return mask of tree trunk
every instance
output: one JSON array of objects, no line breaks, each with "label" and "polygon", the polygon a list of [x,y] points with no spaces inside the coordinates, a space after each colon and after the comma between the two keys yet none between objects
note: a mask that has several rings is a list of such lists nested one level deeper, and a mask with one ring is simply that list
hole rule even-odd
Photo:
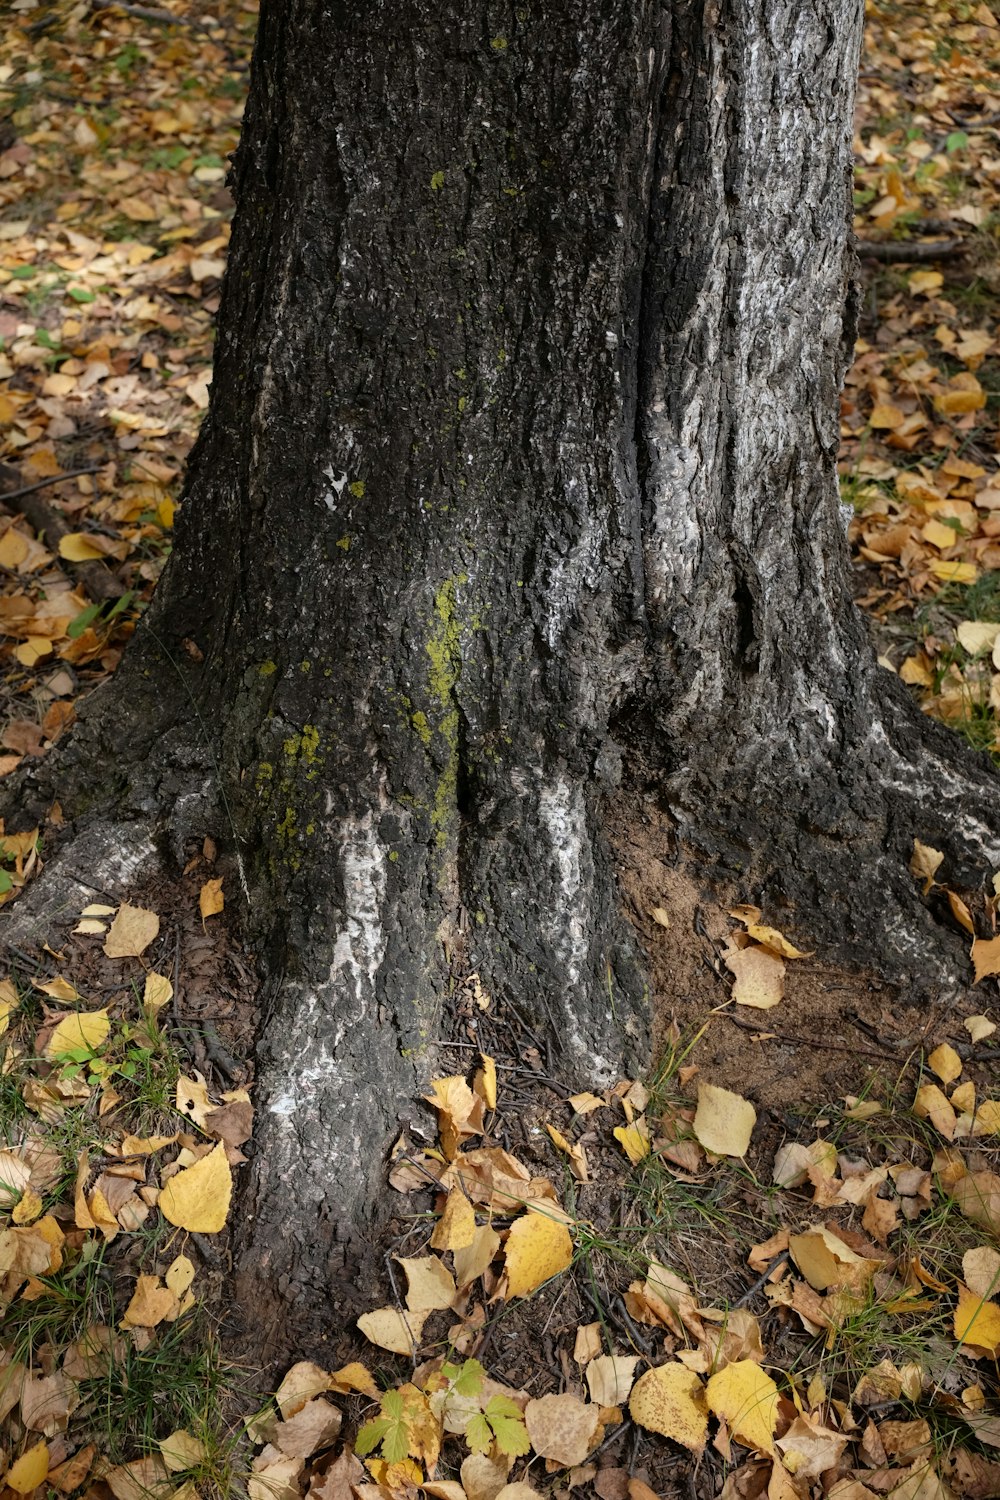
[{"label": "tree trunk", "polygon": [[921,715],[875,660],[852,602],[835,470],[838,390],[852,344],[851,122],[862,0],[651,0],[559,6],[265,0],[234,184],[237,206],[210,409],[191,466],[172,562],[114,685],[95,698],[68,750],[37,774],[25,811],[57,792],[108,865],[218,822],[239,867],[250,933],[267,957],[267,1014],[258,1061],[259,1118],[243,1285],[298,1305],[326,1291],[342,1234],[371,1208],[381,1153],[430,1068],[443,1005],[478,985],[555,1040],[562,1074],[596,1084],[648,1061],[649,1009],[641,947],[623,914],[605,829],[608,812],[655,800],[678,844],[744,895],[793,909],[788,925],[832,953],[941,979],[959,948],[918,901],[905,866],[914,835],[954,850],[960,814],[970,879],[1000,848],[992,772]]}]

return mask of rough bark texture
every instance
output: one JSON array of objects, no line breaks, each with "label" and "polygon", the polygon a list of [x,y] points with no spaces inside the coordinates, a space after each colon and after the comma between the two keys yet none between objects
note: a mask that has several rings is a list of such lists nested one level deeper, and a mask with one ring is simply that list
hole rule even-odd
[{"label": "rough bark texture", "polygon": [[[112,691],[96,701],[67,752],[28,789],[40,805],[56,783],[86,831],[113,804],[116,847],[147,848],[216,819],[238,862],[252,937],[266,949],[271,980],[259,1058],[258,1131],[245,1281],[303,1301],[326,1289],[342,1231],[369,1207],[377,1155],[428,1070],[442,1006],[473,979],[555,1035],[562,1070],[592,1084],[645,1061],[649,1024],[641,958],[618,901],[601,813],[654,790],[684,843],[744,890],[795,907],[803,932],[857,958],[928,964],[933,927],[904,869],[913,835],[954,845],[959,815],[983,798],[961,830],[975,863],[998,852],[990,775],[879,672],[852,604],[836,486],[837,394],[851,345],[850,136],[862,0],[723,0],[501,7],[486,2],[265,0],[235,184],[237,208],[209,415],[193,461],[171,566]],[[882,933],[871,931],[872,902],[883,889],[890,916]]]}]

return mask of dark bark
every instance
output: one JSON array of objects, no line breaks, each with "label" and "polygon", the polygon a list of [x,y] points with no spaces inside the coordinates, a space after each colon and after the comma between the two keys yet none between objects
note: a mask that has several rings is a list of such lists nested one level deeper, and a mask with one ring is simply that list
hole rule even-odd
[{"label": "dark bark", "polygon": [[[92,706],[68,750],[25,787],[30,812],[57,788],[107,865],[214,823],[229,842],[270,977],[259,1061],[259,1119],[243,1283],[301,1303],[326,1288],[344,1231],[370,1208],[378,1155],[431,1066],[442,1009],[473,978],[555,1038],[562,1073],[592,1083],[645,1063],[649,1024],[641,953],[621,910],[602,824],[605,806],[656,794],[685,846],[748,895],[792,908],[791,924],[835,954],[942,972],[948,955],[905,870],[913,835],[953,847],[962,810],[971,870],[998,850],[990,775],[879,671],[851,601],[835,471],[838,391],[853,339],[849,143],[861,0],[678,0],[554,7],[265,0],[235,184],[237,213],[222,306],[212,404],[191,467],[173,560],[116,681]],[[872,900],[883,891],[891,912],[884,933],[871,932]]]}]

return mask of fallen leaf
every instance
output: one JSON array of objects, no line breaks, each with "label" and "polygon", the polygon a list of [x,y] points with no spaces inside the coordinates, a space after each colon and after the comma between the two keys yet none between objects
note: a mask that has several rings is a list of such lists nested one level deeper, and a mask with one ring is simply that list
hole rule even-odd
[{"label": "fallen leaf", "polygon": [[644,1115],[640,1115],[635,1121],[627,1125],[615,1127],[613,1133],[631,1163],[635,1166],[650,1153],[651,1147],[648,1124]]},{"label": "fallen leaf", "polygon": [[765,947],[752,945],[743,949],[728,947],[723,954],[725,965],[736,978],[731,995],[735,1002],[752,1008],[771,1009],[783,999],[785,966],[781,957]]},{"label": "fallen leaf", "polygon": [[976,1015],[966,1018],[963,1024],[969,1032],[973,1043],[981,1041],[994,1034],[997,1028],[985,1015]]},{"label": "fallen leaf", "polygon": [[418,1313],[447,1308],[453,1305],[456,1297],[456,1287],[453,1277],[440,1259],[433,1255],[411,1259],[396,1257],[407,1277],[408,1287],[406,1298],[406,1306],[409,1311]]},{"label": "fallen leaf", "polygon": [[431,1248],[446,1251],[455,1251],[471,1245],[475,1237],[476,1229],[475,1211],[461,1187],[455,1187],[449,1192],[444,1208],[431,1236]]},{"label": "fallen leaf", "polygon": [[565,1225],[540,1213],[529,1212],[515,1220],[509,1231],[505,1247],[505,1267],[507,1282],[507,1297],[528,1296],[547,1280],[568,1269],[573,1257],[573,1241]]},{"label": "fallen leaf", "polygon": [[18,1494],[27,1495],[39,1487],[46,1479],[49,1469],[49,1452],[47,1444],[42,1441],[25,1451],[11,1466],[3,1477],[3,1483]]},{"label": "fallen leaf", "polygon": [[524,1420],[532,1446],[536,1453],[565,1467],[582,1464],[595,1445],[601,1428],[600,1409],[597,1405],[585,1403],[571,1393],[550,1395],[528,1402],[524,1412]]},{"label": "fallen leaf", "polygon": [[746,1446],[762,1453],[774,1454],[774,1438],[778,1415],[778,1389],[769,1375],[754,1361],[737,1361],[711,1376],[705,1390],[705,1399],[710,1410],[727,1424],[733,1436]]},{"label": "fallen leaf", "polygon": [[275,1401],[283,1419],[287,1421],[305,1406],[308,1401],[330,1389],[330,1376],[315,1364],[309,1361],[299,1361],[286,1372],[275,1395]]},{"label": "fallen leaf", "polygon": [[966,1346],[969,1353],[976,1357],[977,1349],[993,1357],[1000,1349],[1000,1306],[990,1300],[984,1300],[961,1284],[958,1290],[958,1302],[954,1315],[954,1335],[957,1342]]},{"label": "fallen leaf", "polygon": [[649,1369],[635,1382],[629,1400],[629,1412],[639,1426],[666,1436],[693,1452],[701,1454],[707,1438],[708,1416],[705,1389],[697,1375],[678,1363],[669,1363]]},{"label": "fallen leaf", "polygon": [[963,1064],[957,1052],[949,1044],[945,1043],[937,1047],[928,1057],[928,1065],[935,1074],[943,1083],[948,1084],[958,1078],[962,1071]]},{"label": "fallen leaf", "polygon": [[87,1052],[96,1052],[106,1041],[110,1031],[110,1023],[107,1008],[91,1012],[77,1012],[65,1017],[57,1024],[46,1043],[45,1056],[50,1059],[57,1060],[80,1050]]},{"label": "fallen leaf", "polygon": [[207,1458],[207,1451],[203,1442],[186,1429],[179,1429],[160,1441],[158,1445],[165,1465],[171,1473],[180,1473],[197,1467]]},{"label": "fallen leaf", "polygon": [[160,1192],[158,1207],[169,1222],[191,1232],[211,1234],[219,1232],[225,1226],[232,1195],[232,1174],[226,1155],[225,1145],[220,1142],[213,1150],[190,1167],[185,1168],[169,1179]]},{"label": "fallen leaf", "polygon": [[969,1289],[979,1297],[985,1298],[994,1296],[1000,1289],[1000,1252],[991,1247],[984,1246],[971,1249],[965,1252],[962,1263],[964,1280]]},{"label": "fallen leaf", "polygon": [[700,1144],[713,1154],[740,1157],[746,1156],[756,1119],[756,1111],[748,1100],[724,1088],[701,1082],[698,1091],[698,1103],[693,1124],[693,1131]]},{"label": "fallen leaf", "polygon": [[159,917],[152,911],[122,903],[110,928],[102,950],[111,959],[140,956],[156,937],[159,931]]},{"label": "fallen leaf", "polygon": [[972,945],[971,954],[975,972],[974,982],[978,983],[984,978],[1000,974],[1000,935],[991,939],[975,939]]},{"label": "fallen leaf", "polygon": [[224,909],[223,878],[207,880],[202,886],[199,895],[199,910],[203,921],[211,916],[221,913]]},{"label": "fallen leaf", "polygon": [[635,1369],[639,1357],[630,1356],[602,1355],[591,1359],[587,1365],[586,1378],[592,1401],[603,1407],[613,1407],[621,1405],[627,1400],[635,1379]]},{"label": "fallen leaf", "polygon": [[401,1354],[410,1355],[419,1341],[428,1313],[405,1312],[393,1307],[385,1307],[362,1315],[357,1321],[357,1326],[369,1341],[384,1349]]},{"label": "fallen leaf", "polygon": [[174,1292],[161,1284],[159,1277],[152,1275],[139,1275],[133,1295],[122,1319],[122,1327],[154,1328],[171,1315],[178,1305],[178,1299]]}]

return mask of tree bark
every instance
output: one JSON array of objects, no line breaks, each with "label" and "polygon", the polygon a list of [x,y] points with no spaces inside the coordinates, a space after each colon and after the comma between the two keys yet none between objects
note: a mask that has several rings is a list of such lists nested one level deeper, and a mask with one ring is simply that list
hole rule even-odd
[{"label": "tree bark", "polygon": [[[246,898],[248,932],[266,956],[267,1012],[258,1061],[258,1139],[242,1263],[245,1289],[294,1309],[325,1291],[345,1232],[371,1209],[381,1153],[430,1068],[443,1007],[477,983],[554,1037],[564,1075],[600,1083],[648,1061],[649,1007],[641,948],[621,909],[605,827],[607,812],[655,796],[682,844],[722,881],[792,912],[791,925],[832,953],[942,978],[958,949],[919,902],[905,867],[914,836],[954,848],[960,816],[970,880],[1000,848],[992,772],[917,711],[875,659],[852,601],[835,469],[838,391],[854,339],[849,147],[862,0],[683,0],[504,8],[479,0],[390,3],[265,0],[234,184],[237,205],[209,412],[192,461],[171,564],[112,688],[95,698],[69,748],[22,788],[28,813],[57,791],[105,861],[140,858],[214,822],[229,841]],[[870,913],[880,895],[889,915],[877,933]]]}]

